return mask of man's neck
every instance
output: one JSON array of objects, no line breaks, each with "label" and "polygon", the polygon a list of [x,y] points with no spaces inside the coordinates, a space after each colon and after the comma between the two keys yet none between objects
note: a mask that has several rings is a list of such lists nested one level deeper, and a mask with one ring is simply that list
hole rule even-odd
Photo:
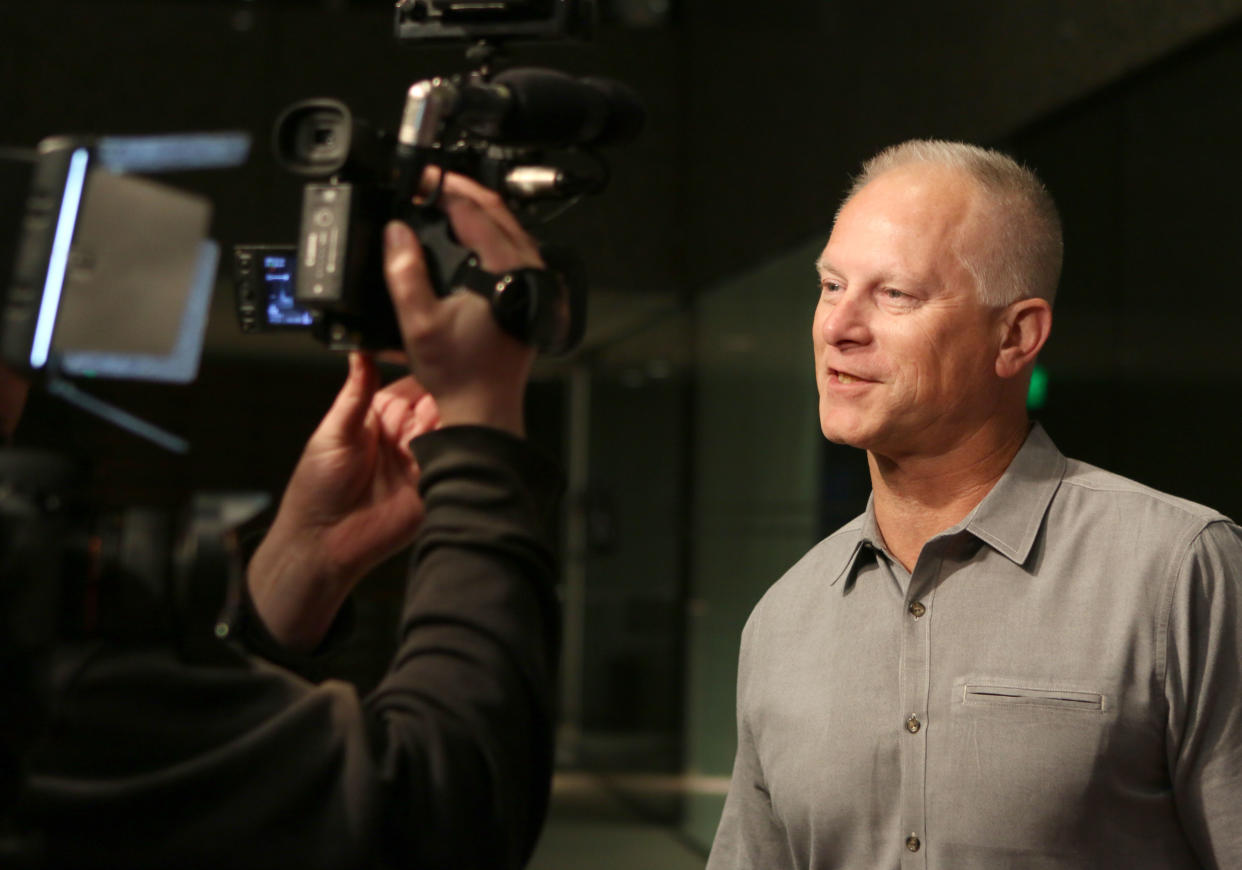
[{"label": "man's neck", "polygon": [[906,456],[895,459],[868,452],[876,520],[887,549],[911,572],[925,543],[936,535],[958,523],[978,505],[997,483],[1020,449],[1029,431],[1029,424],[1023,419],[1019,425],[978,430],[949,450],[934,456]]}]

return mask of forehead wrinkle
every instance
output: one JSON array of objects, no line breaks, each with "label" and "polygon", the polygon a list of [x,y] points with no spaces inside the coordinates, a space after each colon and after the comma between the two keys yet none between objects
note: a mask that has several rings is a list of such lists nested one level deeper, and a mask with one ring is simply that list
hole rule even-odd
[{"label": "forehead wrinkle", "polygon": [[[892,285],[899,288],[904,287],[919,287],[926,286],[929,282],[926,277],[921,278],[890,263],[881,265],[873,270],[871,274],[865,276],[866,283],[886,285]],[[815,263],[818,274],[822,277],[830,273],[836,275],[847,277],[847,271],[836,266],[825,258],[821,256]]]}]

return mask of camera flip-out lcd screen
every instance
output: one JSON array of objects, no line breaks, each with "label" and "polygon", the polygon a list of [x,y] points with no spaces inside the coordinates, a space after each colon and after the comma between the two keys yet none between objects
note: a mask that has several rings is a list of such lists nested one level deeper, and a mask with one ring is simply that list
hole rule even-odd
[{"label": "camera flip-out lcd screen", "polygon": [[264,332],[276,330],[309,330],[314,325],[315,316],[312,310],[298,303],[296,298],[298,255],[296,245],[237,245],[233,252],[233,272],[236,308],[241,329],[246,333]]},{"label": "camera flip-out lcd screen", "polygon": [[263,256],[262,285],[264,289],[266,315],[268,324],[275,327],[308,327],[312,322],[312,315],[310,311],[300,306],[295,302],[294,257],[287,254],[277,253],[270,253]]}]

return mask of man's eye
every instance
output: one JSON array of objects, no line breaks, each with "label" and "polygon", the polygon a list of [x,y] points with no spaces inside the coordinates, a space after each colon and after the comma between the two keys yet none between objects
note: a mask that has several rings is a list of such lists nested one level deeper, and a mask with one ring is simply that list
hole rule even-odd
[{"label": "man's eye", "polygon": [[880,297],[888,301],[904,304],[910,304],[914,299],[910,294],[895,288],[884,287],[880,292]]},{"label": "man's eye", "polygon": [[839,292],[841,289],[841,285],[839,282],[831,281],[821,281],[821,291],[827,294]]}]

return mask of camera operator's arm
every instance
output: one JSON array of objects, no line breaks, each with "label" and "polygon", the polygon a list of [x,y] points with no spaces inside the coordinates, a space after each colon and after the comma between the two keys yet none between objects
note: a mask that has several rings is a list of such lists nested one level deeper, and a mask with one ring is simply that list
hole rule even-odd
[{"label": "camera operator's arm", "polygon": [[[421,262],[421,251],[408,227],[394,223],[386,231],[386,272],[413,370],[439,403],[442,428],[414,440],[428,515],[416,543],[413,572],[402,621],[401,642],[392,670],[366,702],[369,719],[384,723],[372,741],[392,797],[378,822],[388,863],[417,867],[516,868],[528,859],[545,816],[552,765],[553,703],[559,632],[550,531],[561,483],[560,472],[517,436],[523,431],[522,399],[534,352],[499,329],[485,301],[472,291],[435,298]],[[542,264],[533,244],[493,194],[451,174],[445,181],[442,203],[462,244],[476,252],[489,272]]]},{"label": "camera operator's arm", "polygon": [[271,636],[291,651],[308,652],[319,644],[351,589],[366,572],[413,540],[424,511],[417,489],[418,470],[408,445],[411,439],[435,427],[437,415],[434,401],[410,376],[378,391],[378,376],[373,361],[360,354],[351,354],[349,375],[336,400],[311,437],[285,491],[274,523],[251,560],[246,578],[254,607]]}]

